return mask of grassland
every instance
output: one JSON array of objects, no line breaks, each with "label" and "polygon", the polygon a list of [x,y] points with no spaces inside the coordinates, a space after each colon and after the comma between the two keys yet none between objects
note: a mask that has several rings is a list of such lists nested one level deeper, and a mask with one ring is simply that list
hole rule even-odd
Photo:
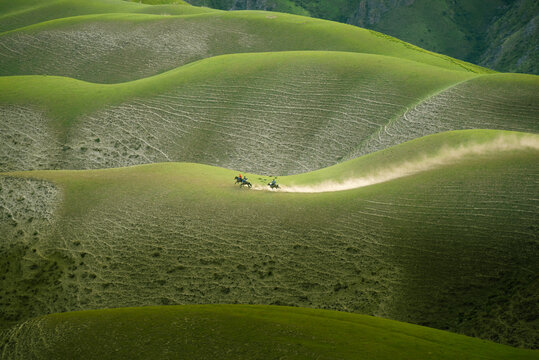
[{"label": "grassland", "polygon": [[[521,351],[432,330],[351,314],[360,313],[442,329],[520,347],[538,348],[537,228],[539,79],[535,76],[498,73],[430,52],[384,35],[351,26],[297,16],[259,11],[223,12],[186,5],[152,5],[112,0],[0,1],[0,23],[9,30],[0,34],[0,350],[3,357],[55,357],[78,351],[85,358],[99,341],[106,357],[113,344],[144,344],[140,356],[194,327],[204,334],[220,329],[223,336],[208,344],[195,336],[184,350],[201,357],[227,349],[244,358],[274,349],[274,355],[327,356],[388,358],[398,353],[451,358],[473,350],[472,358],[536,356],[536,352]],[[314,309],[232,306],[169,307],[165,305],[228,304],[287,305]],[[253,190],[241,189],[231,180],[241,170],[254,184]],[[106,323],[116,330],[111,338],[95,337]],[[266,185],[276,174],[283,191],[267,191]],[[248,347],[245,336],[231,333],[235,325],[253,333]],[[149,333],[150,343],[140,342],[139,333]],[[324,313],[321,309],[341,310],[349,314]],[[136,348],[122,352],[128,359]],[[356,341],[363,328],[365,341]],[[180,323],[164,322],[174,316]]]},{"label": "grassland", "polygon": [[[46,171],[3,174],[2,183],[2,232],[9,241],[2,244],[4,277],[2,281],[2,320],[5,325],[53,312],[141,305],[237,303],[290,305],[364,313],[434,327],[520,346],[536,347],[534,316],[537,312],[537,214],[537,135],[525,135],[533,138],[534,147],[496,147],[479,153],[473,152],[427,169],[370,186],[347,191],[308,194],[242,190],[232,185],[235,171],[195,164],[175,163],[93,171]],[[403,157],[411,161],[463,146],[487,143],[498,137],[524,135],[477,131],[434,135],[344,164],[313,174],[313,182],[367,176],[402,163]],[[283,187],[308,183],[305,174],[281,179]],[[269,178],[248,174],[255,185],[268,183]]]},{"label": "grassland", "polygon": [[539,130],[536,119],[539,113],[539,82],[536,77],[525,75],[481,75],[444,69],[386,56],[336,52],[278,52],[270,53],[228,55],[207,59],[155,76],[127,83],[109,85],[88,83],[72,79],[48,76],[0,77],[0,112],[4,120],[0,127],[0,170],[77,169],[116,167],[166,161],[196,162],[270,175],[283,175],[315,170],[433,133],[460,129],[481,128],[535,132]]},{"label": "grassland", "polygon": [[78,0],[47,0],[43,1],[23,0],[14,2],[4,0],[0,2],[0,33],[35,24],[46,21],[68,17],[92,14],[121,13],[138,13],[168,15],[187,15],[200,13],[217,12],[219,11],[200,7],[194,7],[182,2],[182,6],[176,5],[145,5],[138,2],[129,2],[113,0],[94,0],[90,2]]},{"label": "grassland", "polygon": [[[129,83],[110,85],[93,84],[65,78],[35,76],[31,77],[3,77],[0,81],[3,122],[2,127],[1,170],[30,170],[38,168],[101,168],[171,160],[198,162],[267,173],[298,172],[334,164],[391,118],[405,111],[406,107],[431,93],[467,79],[470,75],[374,55],[327,52],[286,52],[282,53],[231,55],[209,59],[157,76]],[[305,153],[303,160],[292,154]],[[46,152],[49,160],[40,158]],[[410,91],[414,83],[416,92]],[[385,100],[389,93],[393,99]]]},{"label": "grassland", "polygon": [[535,45],[538,41],[539,33],[537,27],[539,4],[533,0],[517,0],[513,1],[493,0],[487,2],[479,0],[418,0],[406,1],[384,0],[369,1],[349,0],[285,0],[281,1],[261,0],[240,1],[236,0],[189,0],[192,5],[204,5],[218,9],[258,9],[278,11],[303,15],[297,8],[285,3],[291,2],[315,17],[359,26],[387,34],[429,50],[441,53],[500,71],[538,74],[538,55]]},{"label": "grassland", "polygon": [[166,16],[142,14],[118,14],[88,15],[54,20],[0,34],[0,45],[4,50],[0,55],[0,75],[53,75],[66,76],[93,82],[106,83],[124,82],[154,75],[203,58],[234,53],[305,50],[344,51],[392,56],[453,70],[486,73],[486,69],[426,51],[385,35],[347,25],[286,14],[269,14],[265,12],[248,11],[242,12],[211,13],[183,16]]},{"label": "grassland", "polygon": [[[490,21],[503,13],[504,0],[493,0],[488,3],[478,0],[459,1],[431,0],[418,0],[406,5],[383,3],[365,10],[357,16],[355,24],[374,29],[383,33],[393,35],[427,49],[446,54],[459,59],[469,59],[478,60],[479,55],[489,44],[485,42],[483,38]],[[370,19],[367,17],[370,12]]]},{"label": "grassland", "polygon": [[11,334],[18,341],[11,341],[6,347],[1,358],[17,359],[22,358],[47,359],[54,357],[95,359],[134,359],[167,358],[177,355],[190,359],[336,359],[387,359],[396,357],[400,359],[536,359],[539,355],[537,351],[523,350],[427,328],[361,315],[309,309],[267,306],[218,305],[214,306],[180,306],[129,308],[48,315],[25,323]]},{"label": "grassland", "polygon": [[493,0],[487,3],[479,0],[436,1],[429,0],[418,0],[404,4],[386,1],[371,2],[371,7],[360,11],[354,9],[346,14],[355,13],[346,22],[375,30],[412,43],[418,46],[500,71],[538,74],[538,53],[533,44],[537,43],[539,36],[537,28],[539,5],[536,1],[530,0],[505,1]]}]

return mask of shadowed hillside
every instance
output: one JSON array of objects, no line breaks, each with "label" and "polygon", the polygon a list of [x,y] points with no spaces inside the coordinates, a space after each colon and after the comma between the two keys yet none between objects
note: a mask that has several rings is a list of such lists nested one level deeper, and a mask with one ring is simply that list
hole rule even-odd
[{"label": "shadowed hillside", "polygon": [[537,49],[539,38],[538,22],[539,18],[539,2],[532,0],[491,0],[486,2],[479,0],[332,0],[289,0],[285,1],[267,0],[188,0],[192,4],[203,5],[225,10],[250,9],[266,10],[302,14],[301,11],[309,12],[310,16],[352,24],[391,35],[426,49],[501,71],[538,74],[539,55]]},{"label": "shadowed hillside", "polygon": [[[433,53],[384,34],[344,24],[269,11],[223,11],[189,5],[177,0],[0,0],[0,358],[166,358],[180,353],[191,358],[255,358],[262,354],[290,358],[504,358],[537,357],[537,353],[447,333],[436,328],[518,347],[538,349],[539,78],[533,75],[502,74],[448,56]],[[448,33],[465,25],[492,29],[489,19],[499,15],[497,7],[482,10],[478,2],[435,2],[447,5],[448,11],[462,5],[464,12],[454,12],[456,28],[443,22],[448,19],[431,13],[428,23],[447,28]],[[533,37],[533,25],[489,57],[505,64],[520,56],[524,35]],[[425,1],[383,1],[400,14],[399,21],[412,19],[419,9],[429,14]],[[494,45],[525,10],[505,13],[490,34]],[[288,7],[288,11],[305,14],[307,1],[267,0],[262,7]],[[310,13],[329,11],[337,2],[311,2]],[[252,184],[243,188],[233,178],[241,171]],[[457,13],[483,14],[483,18],[457,18]],[[277,180],[279,190],[269,190],[269,181]],[[534,53],[518,63],[526,67]]]},{"label": "shadowed hillside", "polygon": [[[170,304],[246,303],[292,305],[365,313],[458,332],[520,346],[537,347],[532,313],[537,314],[537,261],[537,204],[534,197],[538,189],[537,136],[474,131],[436,135],[361,158],[316,173],[281,179],[282,188],[294,185],[369,176],[415,161],[425,161],[425,156],[441,156],[453,149],[489,143],[498,139],[532,136],[528,145],[487,147],[488,151],[466,153],[429,167],[378,184],[348,191],[307,194],[241,190],[231,184],[235,171],[193,164],[161,164],[119,169],[84,171],[49,171],[7,174],[2,179],[2,237],[10,240],[1,244],[5,257],[1,265],[6,275],[2,281],[2,322],[6,324],[53,312],[113,307]],[[248,175],[255,184],[265,185],[269,179],[255,175]]]}]

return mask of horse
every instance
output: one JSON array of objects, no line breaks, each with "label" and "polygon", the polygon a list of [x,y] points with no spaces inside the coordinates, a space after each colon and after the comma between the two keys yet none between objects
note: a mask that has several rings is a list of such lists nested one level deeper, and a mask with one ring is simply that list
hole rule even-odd
[{"label": "horse", "polygon": [[279,189],[280,187],[279,185],[275,183],[276,184],[270,183],[266,184],[272,189]]},{"label": "horse", "polygon": [[248,188],[252,188],[252,184],[250,182],[240,178],[237,175],[234,179],[236,180],[236,184],[240,183],[240,188],[244,186],[247,186]]}]

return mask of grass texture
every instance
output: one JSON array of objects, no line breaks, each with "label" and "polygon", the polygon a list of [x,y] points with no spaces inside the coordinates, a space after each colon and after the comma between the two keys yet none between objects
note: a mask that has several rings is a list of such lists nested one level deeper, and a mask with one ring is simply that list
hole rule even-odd
[{"label": "grass texture", "polygon": [[515,1],[493,0],[487,2],[479,0],[421,0],[409,1],[379,0],[374,1],[338,0],[327,1],[323,0],[252,0],[248,1],[222,0],[189,0],[192,5],[205,5],[213,8],[226,10],[244,8],[270,10],[303,15],[295,7],[285,4],[290,2],[301,7],[313,17],[337,21],[366,28],[390,35],[428,50],[440,53],[499,71],[538,74],[538,56],[534,45],[538,42],[539,32],[536,25],[538,19],[539,5],[535,0],[521,0]]},{"label": "grass texture", "polygon": [[[451,331],[514,346],[538,348],[537,218],[539,82],[537,76],[498,73],[422,49],[383,34],[333,22],[264,11],[219,11],[182,4],[155,5],[113,0],[29,0],[0,2],[0,151],[0,354],[4,358],[91,356],[131,358],[181,349],[192,357],[209,357],[226,348],[233,358],[256,357],[272,349],[274,355],[302,358],[399,357],[476,358],[536,356],[536,352],[522,351],[417,326],[351,314],[360,313]],[[241,189],[231,180],[242,170],[254,184],[253,190]],[[268,191],[266,184],[277,174],[282,191]],[[222,304],[286,305],[305,308],[226,306]],[[107,338],[100,335],[104,327],[112,329]],[[186,342],[174,342],[179,333]]]},{"label": "grass texture", "polygon": [[315,359],[387,359],[396,357],[400,359],[537,359],[539,355],[537,351],[517,349],[497,344],[433,329],[362,315],[319,310],[270,306],[215,305],[211,306],[168,306],[115,309],[54,314],[28,321],[11,334],[19,339],[9,343],[4,350],[1,358],[20,359],[30,358],[45,359],[53,357],[96,359],[135,359],[166,358],[177,355],[190,359]]},{"label": "grass texture", "polygon": [[196,162],[270,175],[295,174],[318,169],[433,133],[460,129],[481,128],[537,132],[539,82],[535,76],[510,74],[480,75],[450,70],[386,56],[336,52],[280,52],[228,55],[202,60],[159,75],[131,82],[110,85],[89,83],[73,79],[47,76],[16,76],[0,78],[0,113],[4,120],[0,125],[0,170],[75,169],[116,167],[166,161]]},{"label": "grass texture", "polygon": [[40,1],[26,0],[16,1],[0,0],[0,33],[35,24],[46,21],[68,17],[92,14],[121,13],[139,13],[165,15],[186,15],[211,12],[217,12],[219,11],[206,8],[189,6],[188,4],[182,1],[176,1],[177,4],[148,5],[137,2],[130,2],[114,0],[95,0],[91,1],[77,0],[44,0]]},{"label": "grass texture", "polygon": [[[9,241],[2,243],[2,304],[4,325],[53,312],[125,306],[230,303],[289,305],[363,313],[453,331],[519,346],[536,347],[534,315],[537,311],[537,208],[537,135],[477,130],[433,135],[315,173],[281,178],[282,188],[323,183],[329,179],[365,178],[390,169],[397,172],[404,159],[411,164],[434,158],[439,159],[416,172],[397,174],[387,181],[346,191],[315,193],[272,192],[241,189],[232,184],[236,171],[196,164],[175,163],[90,171],[48,171],[9,173],[2,176],[2,237]],[[256,186],[264,186],[271,178],[246,174]],[[477,150],[454,156],[452,151],[471,147]]]},{"label": "grass texture", "polygon": [[382,34],[348,25],[292,15],[259,11],[240,11],[236,12],[212,12],[195,15],[169,16],[142,14],[108,14],[79,16],[54,20],[0,34],[0,46],[5,50],[0,53],[0,75],[53,75],[66,76],[93,82],[106,83],[124,82],[158,74],[197,60],[224,54],[281,51],[341,51],[392,56],[456,71],[486,73],[491,71],[477,66],[427,51]]}]

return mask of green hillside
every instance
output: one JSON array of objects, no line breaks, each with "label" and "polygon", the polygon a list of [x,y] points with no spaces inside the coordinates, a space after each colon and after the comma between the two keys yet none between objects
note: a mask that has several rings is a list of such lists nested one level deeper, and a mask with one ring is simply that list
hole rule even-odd
[{"label": "green hillside", "polygon": [[522,350],[436,330],[372,317],[353,314],[307,309],[267,306],[218,305],[214,306],[180,306],[129,308],[56,314],[30,320],[12,332],[12,336],[18,340],[8,342],[0,358],[5,359],[48,359],[58,357],[88,359],[136,359],[167,358],[181,354],[182,358],[195,359],[278,359],[387,359],[396,357],[400,359],[538,359],[539,351]]},{"label": "green hillside", "polygon": [[495,69],[500,69],[511,72],[524,72],[539,75],[539,53],[536,45],[539,40],[539,3],[533,0],[516,0],[503,15],[496,19],[488,29],[485,37],[488,44],[491,44],[481,56],[477,63],[485,65]]},{"label": "green hillside", "polygon": [[[190,5],[180,0],[0,0],[0,358],[198,358],[489,359],[538,358],[537,352],[505,346],[539,349],[539,262],[539,201],[539,76],[501,73],[413,46],[388,35],[340,23],[269,11],[223,11]],[[370,22],[406,28],[411,34],[427,34],[424,44],[437,44],[506,65],[518,63],[518,70],[533,64],[534,21],[526,11],[529,0],[499,1],[481,5],[478,1],[412,1],[208,0],[208,6],[226,2],[231,9],[279,10],[304,15],[325,13],[335,20],[366,10]],[[462,28],[487,36],[498,52],[483,52]],[[249,178],[253,188],[241,188],[232,180],[240,172]],[[271,191],[266,184],[276,178],[281,188]]]},{"label": "green hillside", "polygon": [[185,2],[182,6],[176,5],[162,5],[150,6],[141,4],[137,1],[132,3],[115,0],[92,0],[91,2],[82,0],[43,0],[38,2],[27,0],[12,1],[6,0],[0,0],[0,33],[7,31],[50,20],[74,16],[92,14],[119,13],[141,13],[165,15],[185,15],[201,13],[214,12],[218,11],[207,8],[189,6]]},{"label": "green hillside", "polygon": [[194,5],[203,5],[225,10],[252,9],[298,13],[298,8],[314,17],[342,22],[370,29],[393,36],[426,49],[501,71],[538,74],[539,55],[536,45],[539,40],[539,31],[537,25],[539,18],[539,2],[532,0],[491,0],[487,2],[479,0],[417,0],[405,1],[383,0],[295,0],[282,1],[261,0],[188,0]]},{"label": "green hillside", "polygon": [[[539,74],[539,54],[535,45],[539,40],[539,32],[537,25],[539,18],[539,2],[532,0],[491,0],[487,2],[479,0],[458,0],[454,1],[440,0],[418,0],[406,2],[392,2],[385,0],[368,1],[367,7],[351,7],[351,11],[343,14],[348,17],[345,22],[350,23],[394,36],[423,48],[500,71]],[[350,5],[356,1],[347,1]]]},{"label": "green hillside", "polygon": [[510,74],[496,74],[494,75],[475,77],[443,90],[406,109],[404,113],[390,121],[371,137],[360,145],[357,150],[351,153],[351,158],[429,134],[457,129],[502,129],[538,133],[537,120],[539,113],[537,93],[538,76]]},{"label": "green hillside", "polygon": [[335,52],[284,52],[276,53],[226,55],[203,60],[160,75],[132,82],[110,85],[87,83],[72,79],[46,76],[0,77],[0,113],[4,120],[0,125],[0,170],[75,169],[115,167],[165,161],[184,161],[202,163],[266,174],[292,174],[314,170],[423,136],[439,132],[459,129],[484,128],[538,132],[539,81],[537,77],[522,75],[481,75],[449,70],[386,56]]},{"label": "green hillside", "polygon": [[[305,16],[311,16],[310,12],[305,9],[294,0],[271,0],[261,1],[253,0],[249,1],[235,0],[190,0],[189,3],[199,6],[207,6],[214,9],[233,10],[259,10],[279,12],[287,13]],[[172,0],[163,0],[167,2]],[[316,17],[323,18],[319,16],[313,16]],[[334,18],[329,20],[335,20]]]},{"label": "green hillside", "polygon": [[[240,189],[232,184],[235,171],[195,164],[175,163],[90,171],[46,171],[5,174],[1,181],[1,215],[2,251],[1,306],[4,326],[36,316],[62,311],[144,305],[238,303],[291,305],[363,313],[444,329],[518,346],[537,347],[537,329],[533,314],[537,314],[537,247],[538,135],[479,130],[433,135],[315,173],[282,178],[283,191],[294,186],[327,186],[327,180],[344,181],[379,178],[368,186],[345,191],[313,193],[275,192]],[[264,188],[269,178],[248,174],[256,187]]]},{"label": "green hillside", "polygon": [[183,0],[127,0],[127,1],[156,5],[189,5],[188,3]]},{"label": "green hillside", "polygon": [[0,75],[60,75],[93,82],[106,83],[124,82],[154,75],[197,60],[223,54],[257,52],[304,50],[318,50],[341,51],[387,55],[453,70],[486,73],[485,69],[421,49],[384,35],[352,26],[292,15],[263,12],[237,12],[213,13],[184,16],[174,16],[127,14],[88,15],[55,20],[0,34],[0,46],[7,50],[0,54]]}]

